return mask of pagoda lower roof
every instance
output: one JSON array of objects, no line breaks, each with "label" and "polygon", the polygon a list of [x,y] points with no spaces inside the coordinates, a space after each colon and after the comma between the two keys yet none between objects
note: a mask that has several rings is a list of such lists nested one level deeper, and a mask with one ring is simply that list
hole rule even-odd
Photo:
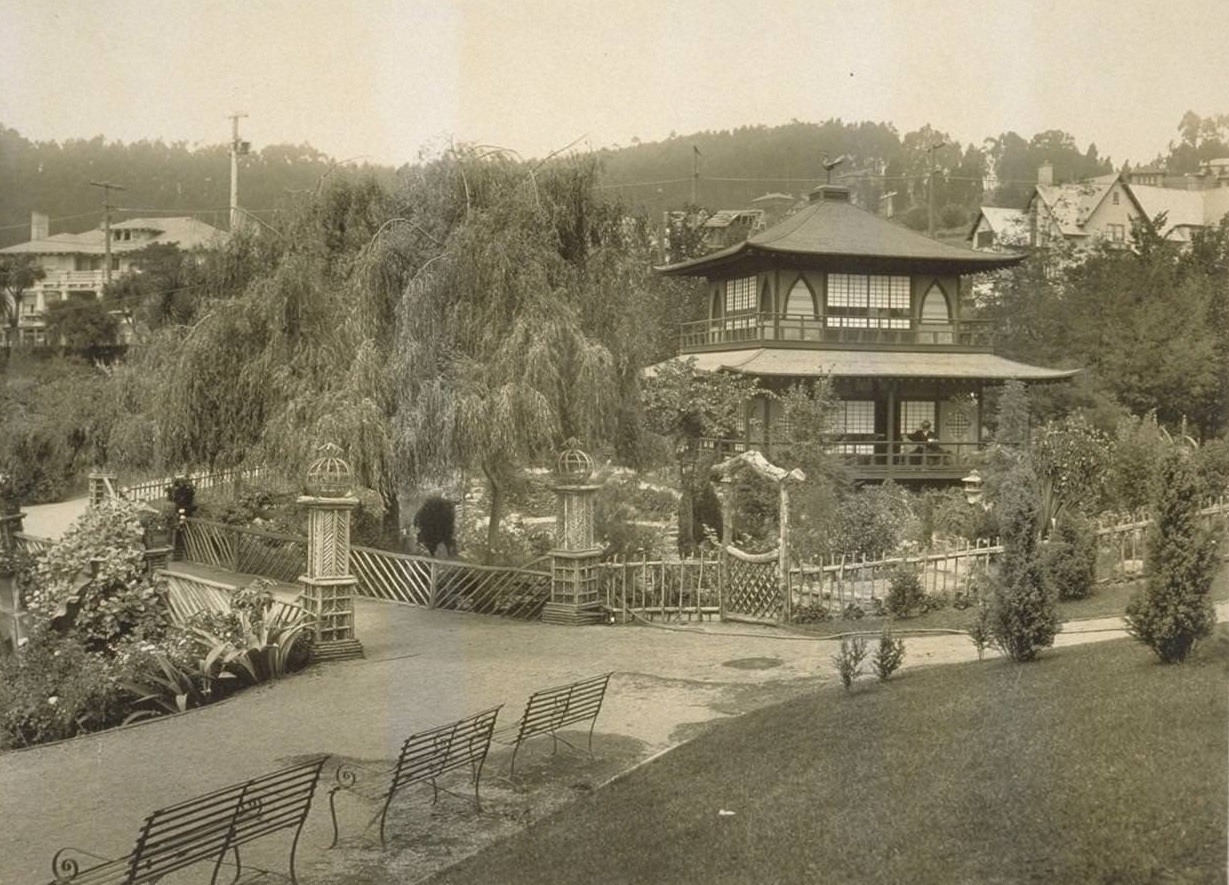
[{"label": "pagoda lower roof", "polygon": [[[1078,373],[1080,369],[1051,369],[1018,362],[990,353],[969,353],[900,351],[796,350],[777,348],[754,348],[683,355],[672,360],[693,359],[699,371],[727,371],[766,377],[806,377],[829,376],[837,378],[896,378],[1004,381],[1014,379],[1024,381],[1053,381],[1067,379]],[[645,370],[652,375],[656,366]]]}]

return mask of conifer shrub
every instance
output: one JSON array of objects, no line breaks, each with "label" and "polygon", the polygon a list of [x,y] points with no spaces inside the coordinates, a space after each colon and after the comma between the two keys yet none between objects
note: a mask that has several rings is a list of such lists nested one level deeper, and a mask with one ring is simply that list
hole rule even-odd
[{"label": "conifer shrub", "polygon": [[1014,465],[1005,476],[998,497],[1003,553],[998,574],[993,578],[990,620],[995,645],[1016,662],[1025,662],[1034,660],[1039,650],[1052,646],[1059,624],[1054,598],[1047,587],[1037,547],[1036,527],[1039,508],[1036,477],[1026,460]]},{"label": "conifer shrub", "polygon": [[1176,449],[1167,454],[1161,465],[1154,523],[1150,531],[1148,547],[1149,576],[1145,585],[1128,604],[1126,618],[1129,633],[1149,646],[1163,663],[1183,662],[1199,640],[1209,635],[1215,624],[1215,611],[1209,594],[1217,566],[1216,544],[1209,531],[1199,524],[1198,479],[1186,453]]},{"label": "conifer shrub", "polygon": [[885,624],[871,662],[872,669],[879,681],[884,682],[888,680],[902,664],[905,656],[905,647],[903,639],[893,636],[889,627]]},{"label": "conifer shrub", "polygon": [[1062,600],[1084,599],[1092,595],[1095,583],[1096,549],[1096,538],[1090,524],[1077,514],[1066,514],[1060,518],[1050,539],[1042,550],[1041,557],[1043,571],[1047,587],[1050,593]]},{"label": "conifer shrub", "polygon": [[923,606],[925,594],[921,579],[916,569],[906,565],[901,565],[894,570],[889,581],[889,590],[884,605],[887,612],[895,617],[909,617]]},{"label": "conifer shrub", "polygon": [[832,657],[839,677],[846,690],[850,690],[853,682],[861,671],[861,666],[867,655],[867,643],[864,637],[855,635],[842,637],[840,652]]}]

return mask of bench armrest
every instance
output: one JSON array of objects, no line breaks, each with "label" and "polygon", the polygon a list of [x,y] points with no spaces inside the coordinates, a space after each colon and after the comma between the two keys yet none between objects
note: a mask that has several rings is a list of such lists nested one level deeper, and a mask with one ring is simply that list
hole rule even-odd
[{"label": "bench armrest", "polygon": [[[58,850],[52,859],[53,885],[78,881],[78,877],[90,883],[122,882],[126,875],[130,856],[116,859],[102,856],[70,845]],[[77,857],[72,856],[76,855],[100,862],[83,869]]]}]

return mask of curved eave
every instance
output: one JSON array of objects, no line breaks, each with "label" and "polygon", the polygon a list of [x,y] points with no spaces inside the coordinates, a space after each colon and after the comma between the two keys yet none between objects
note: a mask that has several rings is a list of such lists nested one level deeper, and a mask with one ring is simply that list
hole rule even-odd
[{"label": "curved eave", "polygon": [[[1026,364],[988,353],[919,352],[915,351],[810,351],[775,348],[757,348],[694,354],[668,360],[694,359],[698,371],[727,371],[763,377],[893,378],[902,379],[1008,381],[1042,382],[1066,380],[1079,373],[1081,369],[1053,369]],[[654,374],[657,366],[650,366],[645,373]]]},{"label": "curved eave", "polygon": [[957,257],[941,257],[889,254],[878,252],[803,250],[744,242],[695,259],[668,265],[654,267],[655,271],[668,276],[704,277],[718,275],[719,271],[754,261],[758,256],[772,259],[789,258],[802,265],[863,266],[875,265],[892,268],[925,268],[933,272],[964,274],[988,272],[1015,266],[1027,258],[1025,254],[1008,252],[980,253],[969,250],[970,255]]}]

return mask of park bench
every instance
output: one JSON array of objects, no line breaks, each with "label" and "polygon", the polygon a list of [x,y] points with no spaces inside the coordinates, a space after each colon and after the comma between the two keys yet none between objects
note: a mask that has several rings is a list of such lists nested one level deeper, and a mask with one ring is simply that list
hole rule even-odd
[{"label": "park bench", "polygon": [[336,783],[329,791],[330,812],[333,825],[333,840],[329,847],[336,846],[339,835],[335,801],[338,792],[347,791],[381,804],[380,810],[368,825],[380,819],[380,843],[385,845],[385,829],[388,810],[398,790],[420,783],[429,783],[433,789],[432,805],[436,802],[441,791],[456,795],[439,785],[439,778],[455,770],[468,768],[474,792],[475,805],[480,812],[479,781],[500,707],[495,707],[453,722],[411,735],[403,743],[396,762],[391,770],[366,784],[360,783],[358,773],[353,766],[341,765],[336,772]]},{"label": "park bench", "polygon": [[[106,859],[75,848],[62,848],[53,858],[54,885],[133,885],[153,883],[174,872],[199,863],[210,863],[213,867],[211,882],[216,882],[223,865],[236,867],[232,882],[239,882],[244,875],[240,847],[278,831],[294,831],[289,851],[289,880],[296,884],[295,854],[302,827],[310,808],[320,771],[329,756],[322,756],[152,812],[143,822],[133,850],[124,858]],[[100,862],[84,868],[76,855]],[[269,871],[250,867],[251,871],[269,876]]]},{"label": "park bench", "polygon": [[531,695],[520,720],[496,730],[493,737],[497,743],[514,746],[508,776],[513,776],[517,752],[525,741],[536,736],[549,735],[552,739],[552,755],[561,742],[576,750],[574,745],[559,735],[559,731],[568,726],[590,721],[588,736],[588,752],[592,758],[592,735],[611,674],[607,673],[576,682],[540,690]]}]

